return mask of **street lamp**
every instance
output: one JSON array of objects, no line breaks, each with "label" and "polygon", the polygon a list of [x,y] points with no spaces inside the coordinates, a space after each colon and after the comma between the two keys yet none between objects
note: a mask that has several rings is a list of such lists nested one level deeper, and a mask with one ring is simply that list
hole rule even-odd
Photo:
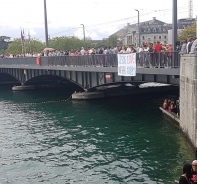
[{"label": "street lamp", "polygon": [[84,40],[84,44],[85,42],[85,28],[84,24],[80,24],[83,26],[83,30]]},{"label": "street lamp", "polygon": [[176,49],[177,37],[177,0],[173,0],[173,4],[172,17],[172,39],[173,51],[177,50]]},{"label": "street lamp", "polygon": [[46,4],[46,0],[44,0],[44,13],[45,27],[45,35],[46,47],[48,47],[48,30],[47,19],[47,15]]},{"label": "street lamp", "polygon": [[136,9],[134,10],[138,12],[138,34],[139,38],[138,43],[140,48],[140,31],[139,18],[139,10]]}]

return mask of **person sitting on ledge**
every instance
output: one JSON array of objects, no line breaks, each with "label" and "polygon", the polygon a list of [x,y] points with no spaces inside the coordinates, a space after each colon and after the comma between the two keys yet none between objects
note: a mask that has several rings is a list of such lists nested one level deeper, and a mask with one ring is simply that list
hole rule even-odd
[{"label": "person sitting on ledge", "polygon": [[[167,110],[169,111],[171,103],[171,100],[169,98],[167,101]],[[170,110],[170,112],[171,112],[171,111]]]},{"label": "person sitting on ledge", "polygon": [[165,99],[163,103],[163,109],[167,110],[168,108],[167,99]]},{"label": "person sitting on ledge", "polygon": [[177,112],[175,113],[177,113],[177,117],[180,116],[180,110],[179,105],[180,107],[180,102],[178,98],[176,101]]},{"label": "person sitting on ledge", "polygon": [[170,107],[171,111],[172,112],[176,113],[176,105],[174,101],[171,101]]}]

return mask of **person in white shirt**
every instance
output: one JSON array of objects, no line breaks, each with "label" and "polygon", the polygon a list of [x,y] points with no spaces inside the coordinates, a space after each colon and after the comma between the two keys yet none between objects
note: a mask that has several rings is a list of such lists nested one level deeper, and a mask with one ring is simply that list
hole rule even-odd
[{"label": "person in white shirt", "polygon": [[81,55],[85,55],[85,50],[82,46],[81,48],[81,52],[80,50]]},{"label": "person in white shirt", "polygon": [[126,53],[131,53],[131,46],[129,46],[126,51]]},{"label": "person in white shirt", "polygon": [[193,54],[193,53],[197,53],[197,39],[195,39],[195,40],[192,44],[190,53]]},{"label": "person in white shirt", "polygon": [[143,58],[143,52],[144,50],[142,46],[140,46],[138,51],[139,53],[139,62],[140,66],[143,66],[144,63]]}]

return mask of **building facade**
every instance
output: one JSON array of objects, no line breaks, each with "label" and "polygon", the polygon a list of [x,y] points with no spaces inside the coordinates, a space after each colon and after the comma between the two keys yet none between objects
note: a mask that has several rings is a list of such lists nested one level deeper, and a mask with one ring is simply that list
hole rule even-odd
[{"label": "building facade", "polygon": [[[169,29],[170,30],[172,30],[172,24],[169,24],[156,19],[156,17],[153,17],[153,19],[148,21],[142,22],[139,23],[139,29],[138,28],[138,24],[127,24],[127,26],[113,34],[114,35],[116,35],[123,45],[131,44],[132,45],[138,46],[139,40],[139,34],[138,30],[141,30],[140,31],[140,41],[141,45],[143,45],[148,42],[149,43],[154,43],[158,41],[159,41],[163,43],[172,43],[171,39],[168,38],[170,33]],[[185,27],[190,26],[195,22],[195,19],[182,19],[178,20],[177,26],[180,31],[179,30],[179,34]]]}]

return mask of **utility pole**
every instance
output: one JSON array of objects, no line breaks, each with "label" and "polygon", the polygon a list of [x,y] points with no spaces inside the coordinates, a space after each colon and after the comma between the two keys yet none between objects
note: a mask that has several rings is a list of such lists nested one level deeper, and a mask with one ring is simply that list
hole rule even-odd
[{"label": "utility pole", "polygon": [[84,24],[80,24],[83,26],[83,31],[84,41],[84,45],[85,43],[85,28]]},{"label": "utility pole", "polygon": [[[172,16],[172,41],[173,51],[176,51],[177,41],[177,0],[173,0]],[[178,60],[177,56],[174,52],[172,59],[172,62],[175,68],[176,66],[177,68],[178,62],[177,64]]]},{"label": "utility pole", "polygon": [[173,4],[172,15],[172,37],[173,51],[175,51],[177,42],[177,0],[173,0]]},{"label": "utility pole", "polygon": [[138,12],[138,38],[139,36],[138,43],[139,48],[140,46],[140,26],[139,21],[140,23],[139,18],[139,10],[136,9],[134,10]]},{"label": "utility pole", "polygon": [[189,18],[192,19],[193,17],[193,0],[189,0]]},{"label": "utility pole", "polygon": [[47,16],[46,2],[46,0],[44,0],[44,14],[45,28],[45,37],[46,47],[48,47],[48,29]]},{"label": "utility pole", "polygon": [[197,14],[196,16],[196,39],[197,37]]},{"label": "utility pole", "polygon": [[29,49],[29,53],[31,53],[31,41],[29,29],[28,30],[28,39]]}]

